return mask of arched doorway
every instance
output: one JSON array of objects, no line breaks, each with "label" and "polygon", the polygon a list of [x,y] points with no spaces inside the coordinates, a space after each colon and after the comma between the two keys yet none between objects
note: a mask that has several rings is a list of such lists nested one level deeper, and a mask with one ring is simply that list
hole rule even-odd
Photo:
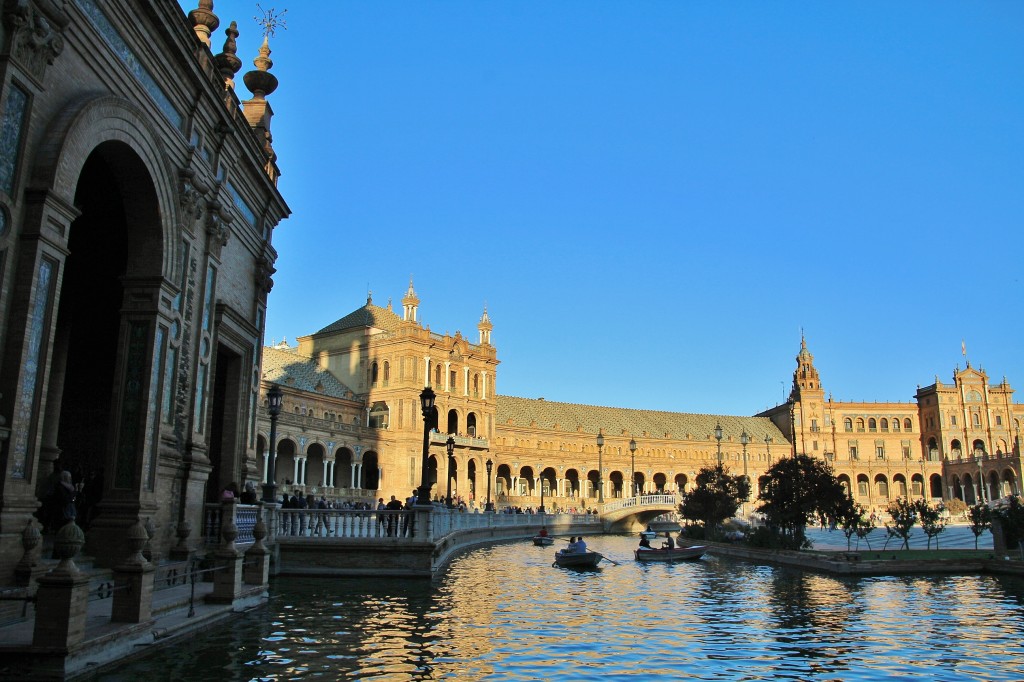
[{"label": "arched doorway", "polygon": [[[154,185],[146,166],[132,148],[123,142],[108,141],[97,145],[87,157],[78,178],[74,200],[81,213],[70,225],[55,321],[45,423],[42,430],[40,493],[44,487],[48,471],[71,470],[75,483],[93,482],[84,492],[82,502],[92,507],[84,519],[93,519],[113,493],[117,499],[139,501],[140,494],[156,490],[156,439],[144,442],[147,418],[156,419],[147,409],[147,396],[142,393],[152,373],[153,320],[128,320],[122,314],[129,292],[137,291],[143,278],[158,280],[163,274],[163,251],[160,213]],[[211,477],[226,484],[239,473],[228,470],[217,459]],[[46,260],[40,264],[40,279],[47,267],[48,286],[57,286],[58,264]],[[45,334],[45,319],[34,319],[29,321]]]},{"label": "arched doorway", "polygon": [[374,451],[368,451],[363,454],[361,470],[362,472],[362,480],[359,487],[368,491],[377,491],[380,487],[380,474],[378,454]]}]

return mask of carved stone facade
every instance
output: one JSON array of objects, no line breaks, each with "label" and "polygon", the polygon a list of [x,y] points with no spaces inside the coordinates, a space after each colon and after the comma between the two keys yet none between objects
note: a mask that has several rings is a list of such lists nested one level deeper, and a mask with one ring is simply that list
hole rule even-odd
[{"label": "carved stone facade", "polygon": [[[277,255],[270,241],[275,227],[290,212],[276,187],[277,165],[268,162],[265,129],[255,131],[199,29],[217,25],[211,2],[205,0],[192,29],[174,0],[4,0],[0,44],[0,438],[0,585],[9,581],[22,553],[21,536],[35,514],[51,532],[62,523],[44,503],[57,472],[70,470],[79,489],[78,524],[86,530],[86,548],[100,563],[116,563],[127,557],[127,531],[144,519],[154,528],[153,553],[160,555],[177,542],[176,529],[201,526],[204,502],[215,500],[225,484],[249,477],[257,469],[255,418],[268,277]],[[255,30],[245,48],[256,55],[261,39]],[[227,36],[233,50],[237,29]]]}]

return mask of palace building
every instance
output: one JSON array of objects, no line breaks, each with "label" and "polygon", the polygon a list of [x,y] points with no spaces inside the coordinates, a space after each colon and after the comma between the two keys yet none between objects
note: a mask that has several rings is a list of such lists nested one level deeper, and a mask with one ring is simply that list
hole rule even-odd
[{"label": "palace building", "polygon": [[[419,395],[425,385],[437,392],[427,474],[434,496],[446,497],[450,481],[452,495],[479,509],[486,505],[490,470],[490,499],[499,506],[539,507],[554,508],[586,508],[641,492],[684,492],[701,468],[722,460],[730,470],[760,481],[775,458],[803,453],[827,459],[856,502],[878,510],[896,498],[987,500],[1018,492],[1021,475],[1018,433],[1024,407],[1014,404],[1007,381],[992,387],[985,372],[969,367],[954,374],[954,383],[919,388],[913,403],[836,402],[826,395],[806,341],[802,339],[788,402],[755,416],[691,414],[574,404],[499,395],[497,350],[492,343],[492,324],[485,309],[477,325],[478,336],[471,342],[460,333],[439,335],[419,321],[419,299],[410,281],[399,315],[390,304],[381,308],[368,299],[366,305],[291,346],[283,344],[264,350],[263,391],[276,383],[285,395],[275,443],[277,482],[286,492],[353,501],[408,497],[421,481],[423,432]],[[269,425],[265,410],[261,413],[258,443],[266,471]],[[445,446],[450,436],[454,446],[450,463]]]},{"label": "palace building", "polygon": [[186,15],[174,0],[17,0],[3,3],[0,30],[0,458],[0,584],[11,584],[35,515],[52,531],[56,526],[47,502],[62,472],[70,472],[78,492],[78,524],[85,532],[85,551],[103,566],[126,558],[126,531],[143,520],[152,531],[152,555],[159,557],[180,542],[195,548],[206,502],[215,500],[228,482],[258,477],[256,422],[266,300],[277,255],[271,243],[274,229],[290,212],[277,188],[279,170],[270,132],[272,111],[267,98],[276,89],[268,41],[255,29],[243,37],[254,67],[242,77],[252,96],[243,96],[233,79],[241,67],[239,29],[232,21],[218,40],[212,33],[220,22],[208,0]]}]

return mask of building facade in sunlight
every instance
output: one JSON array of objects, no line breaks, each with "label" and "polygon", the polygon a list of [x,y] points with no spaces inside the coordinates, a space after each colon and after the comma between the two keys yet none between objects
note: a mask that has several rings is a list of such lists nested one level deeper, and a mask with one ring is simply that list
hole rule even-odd
[{"label": "building facade in sunlight", "polygon": [[[418,394],[429,384],[437,394],[427,473],[434,497],[446,497],[450,478],[453,497],[477,508],[487,503],[487,466],[491,465],[491,500],[502,506],[540,507],[542,490],[545,508],[588,508],[638,492],[685,491],[701,468],[721,460],[733,471],[759,482],[774,459],[802,452],[828,460],[856,502],[879,510],[896,498],[987,500],[1020,491],[1019,425],[1024,408],[1013,403],[1009,383],[991,386],[984,372],[970,368],[956,372],[953,383],[919,388],[913,403],[838,403],[827,397],[805,341],[801,340],[789,401],[756,416],[690,414],[571,404],[499,395],[497,351],[491,340],[492,324],[485,310],[477,325],[478,336],[472,343],[459,332],[437,334],[419,320],[419,300],[411,283],[398,311],[368,303],[292,347],[284,345],[264,350],[264,392],[274,382],[285,392],[277,445],[277,483],[294,493],[363,502],[394,494],[403,500],[421,481],[423,424]],[[268,421],[261,416],[259,447],[266,462]],[[450,434],[455,445],[450,466],[445,447]]]},{"label": "building facade in sunlight", "polygon": [[271,110],[266,98],[278,84],[270,72],[269,45],[253,29],[244,44],[257,66],[243,75],[252,97],[235,90],[234,76],[240,69],[234,22],[217,37],[218,18],[207,0],[186,16],[174,0],[25,0],[3,3],[0,42],[0,429],[3,475],[0,485],[0,580],[6,584],[23,553],[22,535],[34,514],[51,531],[66,521],[50,502],[62,472],[70,472],[77,492],[78,524],[85,530],[86,552],[107,566],[126,557],[125,532],[141,519],[154,529],[153,554],[160,556],[181,539],[195,544],[205,502],[215,500],[227,483],[257,477],[256,416],[265,305],[277,254],[271,244],[273,229],[290,211],[276,188],[278,169],[270,135]]}]

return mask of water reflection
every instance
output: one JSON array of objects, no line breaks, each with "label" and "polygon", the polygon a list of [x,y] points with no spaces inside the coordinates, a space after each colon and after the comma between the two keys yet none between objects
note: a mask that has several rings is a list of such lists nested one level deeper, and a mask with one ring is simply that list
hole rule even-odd
[{"label": "water reflection", "polygon": [[672,565],[637,564],[628,560],[635,540],[623,537],[594,537],[587,543],[623,564],[588,573],[551,567],[552,550],[519,543],[480,549],[458,558],[444,577],[435,582],[391,579],[284,579],[275,583],[270,603],[181,646],[97,677],[102,680],[197,679],[548,680],[578,680],[641,677],[648,679],[882,679],[887,678],[1016,680],[1024,677],[1019,632],[1024,611],[1024,581],[984,576],[843,579],[714,558]]}]

